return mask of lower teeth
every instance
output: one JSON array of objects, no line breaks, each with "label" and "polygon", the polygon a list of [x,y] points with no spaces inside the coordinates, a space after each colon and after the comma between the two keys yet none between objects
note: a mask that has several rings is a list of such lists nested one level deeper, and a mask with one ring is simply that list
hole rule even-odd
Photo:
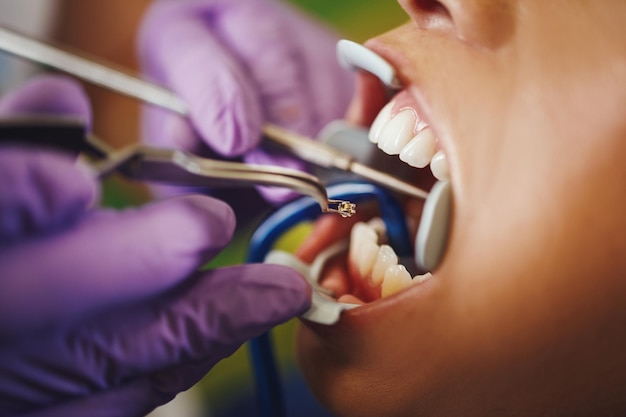
[{"label": "lower teeth", "polygon": [[[349,257],[349,262],[355,266],[354,270],[360,275],[355,281],[363,281],[366,286],[374,287],[383,298],[396,293],[412,285],[423,282],[430,278],[432,274],[418,275],[412,277],[405,266],[398,263],[398,257],[389,245],[379,245],[379,236],[372,225],[365,223],[357,223],[352,230],[350,242]],[[380,224],[381,219],[373,219],[373,224]]]}]

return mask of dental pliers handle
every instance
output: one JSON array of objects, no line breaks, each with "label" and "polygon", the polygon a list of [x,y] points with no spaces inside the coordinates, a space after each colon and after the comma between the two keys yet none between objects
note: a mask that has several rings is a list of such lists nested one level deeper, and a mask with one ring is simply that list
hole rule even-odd
[{"label": "dental pliers handle", "polygon": [[0,143],[13,143],[22,146],[43,147],[67,152],[77,155],[84,152],[90,152],[97,157],[105,157],[107,150],[103,149],[94,142],[86,140],[88,134],[85,124],[77,118],[56,116],[18,116],[0,119]]},{"label": "dental pliers handle", "polygon": [[176,149],[163,149],[139,146],[126,150],[121,150],[117,157],[112,158],[112,167],[102,167],[108,169],[115,168],[130,178],[143,181],[164,183],[172,185],[214,187],[231,186],[254,186],[261,185],[287,188],[314,198],[324,212],[337,213],[344,217],[349,217],[356,213],[356,205],[347,201],[328,199],[325,186],[315,176],[296,170],[274,166],[256,165],[222,161],[204,158]]},{"label": "dental pliers handle", "polygon": [[[186,117],[189,113],[186,103],[172,92],[160,86],[139,78],[126,71],[114,68],[107,64],[95,61],[0,26],[0,50],[62,71],[94,84],[163,108]],[[266,124],[262,129],[267,141],[275,144],[306,161],[318,166],[351,172],[371,181],[406,195],[422,199],[427,197],[428,193],[412,184],[401,180],[389,174],[372,168],[355,160],[349,153],[343,152],[272,124]],[[372,71],[390,88],[399,88],[399,82],[392,67],[381,58],[368,49],[353,42],[343,41],[338,45],[339,60],[346,66],[364,67]]]},{"label": "dental pliers handle", "polygon": [[133,180],[184,186],[213,187],[252,186],[259,185],[285,187],[313,197],[320,206],[323,212],[335,212],[347,218],[355,213],[355,204],[341,200],[329,200],[324,186],[317,177],[297,170],[271,166],[251,165],[203,158],[177,149],[156,148],[139,145],[131,145],[117,151],[113,151],[96,137],[88,132],[84,123],[74,118],[36,116],[13,118],[0,120],[0,143],[6,143],[51,148],[89,157],[92,166],[100,178],[113,172],[117,172]]}]

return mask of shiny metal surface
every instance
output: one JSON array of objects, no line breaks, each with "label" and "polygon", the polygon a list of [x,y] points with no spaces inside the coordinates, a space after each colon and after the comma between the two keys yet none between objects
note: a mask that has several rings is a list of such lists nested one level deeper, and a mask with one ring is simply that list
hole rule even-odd
[{"label": "shiny metal surface", "polygon": [[[116,69],[108,64],[103,64],[21,34],[6,28],[0,27],[0,49],[20,57],[49,66],[114,91],[169,110],[187,117],[188,111],[184,102],[171,91],[138,78],[122,70]],[[263,133],[269,140],[278,144],[291,153],[310,163],[327,168],[334,168],[352,172],[378,184],[409,196],[425,199],[428,193],[389,174],[369,168],[364,165],[354,161],[350,155],[318,142],[275,125],[267,124],[263,127]],[[298,190],[318,188],[305,180],[301,185],[296,184],[297,177],[291,176],[282,181],[259,176],[259,184],[285,186]],[[269,175],[268,166],[258,167],[257,173],[265,172]],[[250,179],[246,174],[242,182],[249,183]],[[282,175],[276,171],[273,175]],[[186,165],[192,166],[193,162]]]}]

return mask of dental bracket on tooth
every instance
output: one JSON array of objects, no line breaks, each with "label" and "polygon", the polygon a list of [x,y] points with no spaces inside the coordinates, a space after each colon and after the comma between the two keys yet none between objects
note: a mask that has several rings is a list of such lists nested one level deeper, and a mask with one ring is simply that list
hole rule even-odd
[{"label": "dental bracket on tooth", "polygon": [[271,251],[266,257],[264,263],[281,265],[289,267],[295,270],[303,276],[311,285],[313,289],[312,294],[312,301],[310,309],[301,315],[301,317],[312,322],[327,325],[332,325],[338,322],[342,312],[357,307],[357,304],[342,303],[335,300],[329,292],[321,287],[319,283],[324,267],[329,260],[342,253],[348,251],[348,240],[338,242],[320,253],[311,264],[307,264],[300,260],[290,253],[278,250]]},{"label": "dental bracket on tooth", "polygon": [[343,68],[350,70],[364,70],[374,75],[390,90],[399,90],[402,86],[397,76],[394,68],[384,58],[362,45],[355,42],[343,39],[337,43],[337,57],[340,64]]}]

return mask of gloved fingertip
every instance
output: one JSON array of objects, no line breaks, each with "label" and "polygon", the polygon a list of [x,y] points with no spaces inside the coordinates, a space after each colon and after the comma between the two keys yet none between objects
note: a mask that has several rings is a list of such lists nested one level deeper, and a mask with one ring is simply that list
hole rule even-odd
[{"label": "gloved fingertip", "polygon": [[205,300],[211,300],[205,307],[211,320],[203,331],[218,338],[226,345],[237,344],[256,336],[305,312],[311,306],[311,286],[295,270],[281,265],[259,264],[249,264],[215,269],[202,273],[193,289],[193,297]]},{"label": "gloved fingertip", "polygon": [[164,142],[186,151],[198,153],[198,148],[202,141],[188,120],[177,115],[171,115],[165,119],[164,119],[162,136],[166,138]]},{"label": "gloved fingertip", "polygon": [[[260,165],[272,165],[301,171],[305,171],[306,167],[304,162],[282,154],[271,153],[258,149],[254,149],[244,156],[245,163]],[[291,189],[286,188],[263,186],[259,186],[257,189],[263,198],[268,202],[274,205],[282,204],[301,195]]]},{"label": "gloved fingertip", "polygon": [[255,297],[260,300],[264,300],[264,307],[278,315],[281,321],[287,320],[306,311],[311,306],[311,286],[299,273],[292,269],[281,265],[263,264],[250,264],[242,267],[255,272],[254,276],[242,271],[243,279],[241,283],[249,288],[253,289]]},{"label": "gloved fingertip", "polygon": [[[61,200],[69,200],[70,196],[74,197],[75,203],[77,210],[85,210],[94,207],[99,203],[101,195],[101,185],[98,174],[86,161],[79,159],[73,161],[64,155],[54,155],[59,157],[54,163],[50,155],[45,152],[38,153],[38,161],[33,163],[33,170],[36,176],[46,179],[47,184],[59,194],[57,198],[61,203]],[[38,180],[34,177],[32,177],[34,182]]]},{"label": "gloved fingertip", "polygon": [[303,161],[283,153],[271,152],[260,149],[255,149],[245,155],[244,159],[246,163],[262,165],[273,165],[296,170],[305,171],[307,165]]},{"label": "gloved fingertip", "polygon": [[204,146],[198,134],[188,119],[174,113],[157,108],[151,107],[144,107],[142,117],[142,137],[145,142],[156,146],[170,148],[174,147],[189,152],[200,154],[202,153],[201,147]]},{"label": "gloved fingertip", "polygon": [[55,152],[14,147],[4,148],[0,156],[0,236],[7,241],[26,235],[53,229],[77,221],[86,210],[90,208],[99,200],[100,186],[98,181],[83,163],[77,163],[70,156]]},{"label": "gloved fingertip", "polygon": [[234,233],[236,225],[236,217],[231,207],[224,202],[207,196],[199,195],[188,195],[172,198],[169,203],[163,202],[177,206],[169,213],[175,213],[180,220],[184,219],[184,225],[179,225],[189,230],[195,227],[200,233],[203,242],[213,251],[226,245],[230,240]]},{"label": "gloved fingertip", "polygon": [[241,156],[258,145],[261,138],[261,125],[265,118],[257,86],[251,78],[245,62],[225,44],[220,36],[217,20],[213,23],[212,16],[217,19],[226,4],[221,2],[182,1],[178,2],[155,2],[148,10],[143,19],[139,33],[140,59],[145,73],[172,89],[187,105],[191,122],[195,130],[209,148],[223,157]]},{"label": "gloved fingertip", "polygon": [[[57,188],[46,193],[29,193],[21,206],[6,204],[0,198],[0,237],[5,241],[14,240],[52,226],[73,221],[75,226],[42,240],[18,246],[6,252],[0,265],[0,275],[5,282],[2,287],[10,290],[0,294],[1,315],[12,318],[9,329],[17,323],[24,327],[37,326],[43,323],[58,322],[109,306],[132,302],[154,296],[178,285],[209,261],[229,243],[235,228],[235,216],[229,206],[220,201],[202,195],[190,195],[151,203],[141,207],[122,210],[96,210],[84,216],[77,215],[79,200],[68,206],[67,193],[59,195]],[[52,220],[46,203],[62,207]],[[18,225],[14,225],[16,217],[22,222]],[[29,309],[24,310],[23,305],[32,305]],[[42,272],[47,279],[41,280]]]},{"label": "gloved fingertip", "polygon": [[291,304],[298,315],[303,313],[311,307],[311,296],[312,288],[305,278],[292,269],[281,265],[277,265],[276,275],[282,277],[283,284],[285,289],[289,294]]},{"label": "gloved fingertip", "polygon": [[279,206],[283,204],[300,196],[297,192],[287,188],[283,188],[266,186],[258,186],[256,189],[263,198],[267,202],[275,206]]},{"label": "gloved fingertip", "polygon": [[0,103],[0,115],[6,116],[24,114],[51,114],[78,117],[90,128],[92,123],[91,107],[88,97],[78,81],[66,76],[54,75],[42,75],[32,79],[6,95]]}]

